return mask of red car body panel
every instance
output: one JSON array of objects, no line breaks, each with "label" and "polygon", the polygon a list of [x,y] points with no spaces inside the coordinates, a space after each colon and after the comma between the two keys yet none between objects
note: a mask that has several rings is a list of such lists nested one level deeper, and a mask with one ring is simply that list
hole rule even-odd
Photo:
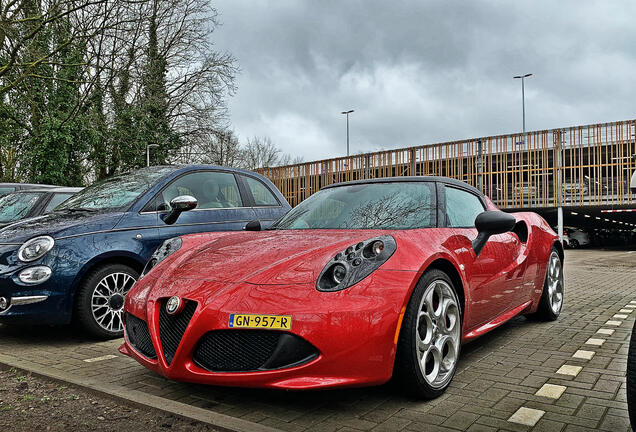
[{"label": "red car body panel", "polygon": [[[527,227],[527,240],[523,230],[494,236],[488,242],[479,256],[475,256],[471,242],[477,235],[476,229],[432,228],[405,230],[301,230],[196,234],[183,237],[181,249],[163,261],[133,287],[126,298],[125,311],[147,322],[157,358],[151,360],[135,350],[127,336],[120,350],[155,372],[174,380],[217,385],[302,389],[382,384],[392,377],[401,313],[408,304],[412,292],[423,272],[432,267],[455,270],[463,297],[462,337],[464,342],[474,339],[519,314],[536,312],[543,286],[549,255],[558,238],[542,218],[533,213],[515,213],[515,218]],[[318,349],[319,356],[305,364],[284,369],[252,372],[211,372],[196,365],[192,358],[197,343],[204,334],[213,329],[228,329],[229,315],[234,313],[289,315],[293,317],[292,333],[301,337]],[[316,289],[316,280],[324,266],[339,252],[351,245],[381,235],[392,235],[397,242],[397,250],[378,270],[349,288],[335,292],[321,292]],[[198,305],[169,366],[161,354],[158,318],[159,302],[173,296],[196,301]]]}]

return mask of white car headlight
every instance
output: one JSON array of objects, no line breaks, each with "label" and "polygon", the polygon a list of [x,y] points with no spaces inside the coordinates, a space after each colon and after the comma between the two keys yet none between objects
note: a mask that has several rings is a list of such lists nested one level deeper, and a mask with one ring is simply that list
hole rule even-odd
[{"label": "white car headlight", "polygon": [[54,244],[54,239],[49,236],[39,236],[31,239],[25,242],[18,250],[18,258],[24,262],[31,262],[41,258],[53,248]]}]

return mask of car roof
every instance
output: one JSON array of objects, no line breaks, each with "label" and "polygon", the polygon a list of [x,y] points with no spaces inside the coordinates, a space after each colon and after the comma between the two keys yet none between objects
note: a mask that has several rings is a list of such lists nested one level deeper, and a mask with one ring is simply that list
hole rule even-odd
[{"label": "car roof", "polygon": [[459,180],[441,176],[399,176],[397,177],[392,177],[368,179],[364,179],[338,183],[324,186],[322,189],[361,184],[383,183],[402,182],[438,182],[461,188],[466,189],[480,196],[484,195],[476,188],[466,183]]},{"label": "car roof", "polygon": [[43,192],[50,193],[76,193],[82,190],[84,187],[61,187],[55,186],[57,187],[37,187],[28,189],[18,190],[13,193],[35,193],[33,192],[39,193]]},{"label": "car roof", "polygon": [[[222,170],[236,172],[254,176],[263,177],[263,175],[258,173],[254,171],[249,170],[240,168],[207,164],[199,164],[195,165],[189,164],[179,164],[175,165],[169,165],[155,166],[153,167],[170,168],[174,168],[175,171],[180,171],[187,172],[185,171],[208,170]],[[149,167],[143,168],[141,169],[152,169],[153,166]]]},{"label": "car roof", "polygon": [[14,187],[20,186],[22,187],[26,187],[30,189],[37,188],[42,189],[55,188],[60,186],[53,185],[41,184],[19,183],[0,183],[0,187],[7,187],[5,186]]}]

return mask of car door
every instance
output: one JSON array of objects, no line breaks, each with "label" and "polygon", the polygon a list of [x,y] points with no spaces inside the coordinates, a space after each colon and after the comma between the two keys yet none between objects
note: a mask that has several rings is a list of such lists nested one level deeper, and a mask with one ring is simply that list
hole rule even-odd
[{"label": "car door", "polygon": [[[514,268],[514,254],[510,247],[513,239],[507,234],[491,236],[479,255],[466,263],[466,273],[470,278],[471,293],[470,300],[471,315],[474,320],[474,324],[482,324],[489,321],[503,312],[517,306],[517,294],[511,285],[508,272]],[[467,190],[446,185],[444,189],[444,196],[445,226],[455,230],[455,235],[465,236],[471,243],[477,235],[477,231],[474,225],[475,217],[487,209],[481,197]]]},{"label": "car door", "polygon": [[[241,191],[235,174],[229,171],[213,170],[204,170],[187,173],[175,179],[158,193],[153,204],[155,210],[159,212],[159,236],[164,239],[191,233],[214,231],[229,231],[242,230],[247,222],[255,219],[254,211],[250,206],[245,204],[246,198]],[[168,225],[162,222],[170,210],[170,201],[178,196],[189,195],[197,199],[197,207],[193,210],[182,213],[173,225]]]},{"label": "car door", "polygon": [[254,177],[246,175],[240,175],[239,178],[242,182],[249,198],[256,218],[261,224],[262,229],[267,228],[285,214],[286,210],[278,199],[268,186],[260,180]]}]

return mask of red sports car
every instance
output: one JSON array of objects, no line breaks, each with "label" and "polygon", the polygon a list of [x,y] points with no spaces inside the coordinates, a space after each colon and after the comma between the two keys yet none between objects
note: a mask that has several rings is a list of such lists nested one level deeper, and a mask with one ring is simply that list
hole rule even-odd
[{"label": "red sports car", "polygon": [[462,342],[476,338],[521,313],[555,321],[563,306],[563,249],[556,235],[541,217],[533,213],[504,214],[478,190],[462,182],[442,177],[406,177],[357,181],[327,186],[297,206],[269,229],[257,232],[258,223],[249,223],[245,231],[188,235],[166,241],[156,252],[125,301],[125,342],[119,350],[152,370],[170,379],[215,385],[296,389],[308,389],[382,384],[393,377],[402,381],[404,388],[421,397],[432,398],[442,394],[454,376]]}]

